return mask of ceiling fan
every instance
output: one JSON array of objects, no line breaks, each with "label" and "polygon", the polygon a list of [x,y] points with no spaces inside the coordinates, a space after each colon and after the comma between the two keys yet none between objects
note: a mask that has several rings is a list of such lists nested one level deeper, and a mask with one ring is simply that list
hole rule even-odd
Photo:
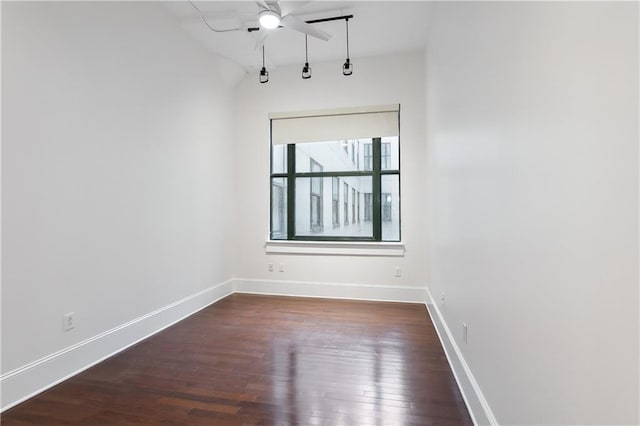
[{"label": "ceiling fan", "polygon": [[259,10],[258,17],[259,15],[260,27],[256,44],[256,49],[261,48],[264,44],[270,30],[279,26],[296,31],[327,41],[331,38],[331,35],[319,29],[290,13],[310,2],[307,1],[303,2],[297,1],[279,1],[263,0],[261,1],[256,1]]}]

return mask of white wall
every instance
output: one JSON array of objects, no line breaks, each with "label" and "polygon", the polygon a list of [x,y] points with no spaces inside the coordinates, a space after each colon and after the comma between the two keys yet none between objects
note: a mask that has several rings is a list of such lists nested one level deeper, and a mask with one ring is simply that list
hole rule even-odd
[{"label": "white wall", "polygon": [[[232,278],[228,233],[233,211],[230,178],[232,171],[231,83],[224,81],[230,68],[190,40],[160,4],[144,3],[77,2],[59,3],[3,2],[2,9],[2,353],[3,374]],[[76,328],[68,332],[62,332],[62,314],[75,311]]]},{"label": "white wall", "polygon": [[[427,131],[429,170],[429,188],[430,224],[430,255],[421,257],[429,263],[430,290],[499,424],[638,424],[638,136],[638,2],[492,3],[434,3],[426,56]],[[462,322],[468,323],[468,344],[462,342]],[[447,292],[444,307],[439,300],[442,292]]]},{"label": "white wall", "polygon": [[[302,65],[280,67],[270,71],[270,81],[266,84],[258,84],[257,75],[249,75],[235,87],[235,140],[234,203],[235,208],[234,245],[236,249],[235,276],[242,279],[359,284],[395,287],[404,286],[423,287],[426,283],[426,272],[424,258],[425,243],[424,196],[421,185],[425,178],[424,115],[424,60],[422,52],[400,54],[396,56],[363,58],[354,62],[354,74],[348,77],[343,76],[341,70],[342,62],[311,63],[313,77],[303,81],[300,76]],[[406,256],[393,258],[383,257],[278,255],[266,254],[264,246],[269,234],[269,113],[330,108],[393,104],[401,103],[401,156],[402,238],[406,248]],[[394,278],[395,266],[402,268],[402,278]],[[275,272],[268,272],[267,263],[275,263]],[[279,263],[285,263],[285,272],[278,272]]]}]

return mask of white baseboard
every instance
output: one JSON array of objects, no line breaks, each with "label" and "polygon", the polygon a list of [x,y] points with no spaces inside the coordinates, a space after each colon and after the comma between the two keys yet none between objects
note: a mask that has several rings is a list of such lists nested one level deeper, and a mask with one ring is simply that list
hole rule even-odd
[{"label": "white baseboard", "polygon": [[234,279],[234,291],[239,293],[307,297],[376,301],[384,301],[418,303],[425,303],[427,299],[426,287],[379,286],[375,285],[357,284],[324,283],[320,282],[263,280],[249,279]]},{"label": "white baseboard", "polygon": [[233,280],[229,280],[177,301],[119,326],[4,374],[0,378],[0,412],[6,410],[83,371],[113,355],[147,338],[204,308],[233,292]]},{"label": "white baseboard", "polygon": [[489,405],[484,396],[451,332],[431,294],[427,288],[427,301],[426,306],[442,345],[451,368],[468,409],[472,418],[474,425],[499,425]]}]

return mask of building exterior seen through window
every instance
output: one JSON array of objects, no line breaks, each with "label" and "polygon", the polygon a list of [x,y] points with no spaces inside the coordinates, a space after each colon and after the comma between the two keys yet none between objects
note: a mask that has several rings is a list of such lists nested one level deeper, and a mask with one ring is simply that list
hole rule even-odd
[{"label": "building exterior seen through window", "polygon": [[337,177],[332,177],[332,219],[333,227],[335,228],[340,226],[339,217],[339,199],[340,179]]},{"label": "building exterior seen through window", "polygon": [[400,241],[400,184],[399,137],[389,137],[272,145],[271,172],[271,240]]}]

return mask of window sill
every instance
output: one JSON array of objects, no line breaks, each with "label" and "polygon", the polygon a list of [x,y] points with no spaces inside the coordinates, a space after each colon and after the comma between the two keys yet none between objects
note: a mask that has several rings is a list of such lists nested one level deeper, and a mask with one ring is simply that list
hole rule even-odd
[{"label": "window sill", "polygon": [[344,242],[334,241],[330,242],[306,241],[282,241],[270,240],[265,243],[265,252],[269,254],[310,254],[333,255],[374,256],[403,257],[405,251],[404,244],[400,242]]}]

